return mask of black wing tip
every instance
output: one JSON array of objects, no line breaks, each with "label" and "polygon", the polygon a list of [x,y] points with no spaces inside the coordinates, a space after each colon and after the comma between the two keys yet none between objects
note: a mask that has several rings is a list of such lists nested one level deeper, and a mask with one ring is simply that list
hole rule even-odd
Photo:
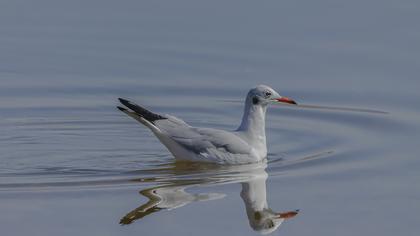
[{"label": "black wing tip", "polygon": [[[128,100],[122,98],[118,98],[119,101],[125,106],[129,109],[133,111],[138,115],[149,121],[153,123],[153,121],[163,119],[167,119],[167,118],[160,115],[154,113],[150,111],[145,108],[138,105]],[[118,106],[117,107],[118,109],[124,112],[128,110],[122,107]]]},{"label": "black wing tip", "polygon": [[120,102],[121,103],[125,105],[126,104],[132,103],[130,101],[122,98],[118,98],[118,99]]},{"label": "black wing tip", "polygon": [[120,101],[121,105],[122,104],[128,108],[137,112],[136,109],[136,107],[141,107],[135,103],[132,102],[126,99],[120,98],[117,99]]},{"label": "black wing tip", "polygon": [[120,106],[117,106],[118,109],[123,112],[127,111],[128,110]]}]

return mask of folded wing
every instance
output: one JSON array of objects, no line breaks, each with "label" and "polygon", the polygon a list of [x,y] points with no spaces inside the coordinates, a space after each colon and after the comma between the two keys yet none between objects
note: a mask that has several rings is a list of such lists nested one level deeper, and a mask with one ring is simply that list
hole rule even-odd
[{"label": "folded wing", "polygon": [[[200,128],[192,127],[176,117],[165,115],[167,119],[155,121],[156,126],[169,137],[184,148],[202,157],[212,161],[224,161],[237,159],[240,156],[249,157],[253,149],[242,139],[233,133],[221,130],[206,128]],[[245,159],[241,159],[241,161],[246,161]]]}]

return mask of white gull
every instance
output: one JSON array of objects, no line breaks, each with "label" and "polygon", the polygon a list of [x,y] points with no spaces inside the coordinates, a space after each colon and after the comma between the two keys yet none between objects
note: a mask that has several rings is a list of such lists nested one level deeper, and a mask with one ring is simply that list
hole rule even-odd
[{"label": "white gull", "polygon": [[227,131],[209,128],[203,128],[193,127],[189,125],[182,120],[173,116],[156,114],[136,104],[124,99],[119,98],[120,102],[128,108],[117,107],[122,111],[135,119],[150,129],[156,136],[167,148],[177,160],[207,162],[225,164],[240,164],[258,162],[266,158],[267,152],[265,128],[265,119],[267,106],[271,103],[279,103],[297,104],[293,100],[280,95],[273,89],[265,85],[259,85],[248,92],[245,103],[245,107],[242,121],[238,129],[231,131]]}]

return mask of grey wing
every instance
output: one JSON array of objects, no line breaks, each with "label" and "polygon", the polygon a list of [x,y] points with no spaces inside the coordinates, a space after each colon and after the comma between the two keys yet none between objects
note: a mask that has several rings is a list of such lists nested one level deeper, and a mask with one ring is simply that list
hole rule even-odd
[{"label": "grey wing", "polygon": [[253,149],[242,139],[233,133],[221,130],[191,127],[180,119],[165,115],[169,119],[156,121],[156,126],[163,132],[177,143],[188,150],[207,158],[214,159],[228,159],[237,157],[239,155],[250,155]]}]

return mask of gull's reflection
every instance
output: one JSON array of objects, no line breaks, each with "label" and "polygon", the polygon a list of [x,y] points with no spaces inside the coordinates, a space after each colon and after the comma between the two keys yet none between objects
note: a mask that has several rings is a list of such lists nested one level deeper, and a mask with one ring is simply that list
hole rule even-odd
[{"label": "gull's reflection", "polygon": [[179,183],[179,185],[175,184],[163,185],[145,189],[140,191],[140,195],[141,194],[149,199],[149,201],[125,215],[120,221],[120,224],[130,224],[134,221],[142,218],[152,213],[157,212],[164,209],[169,210],[184,206],[192,202],[200,201],[213,200],[221,198],[225,196],[224,194],[212,193],[192,194],[185,191],[185,189],[197,185],[193,183]]},{"label": "gull's reflection", "polygon": [[240,194],[245,206],[250,226],[256,231],[265,234],[271,233],[277,229],[285,219],[291,218],[295,216],[299,210],[279,213],[275,212],[268,207],[267,199],[266,182],[268,175],[266,171],[263,169],[256,173],[254,172],[253,176],[247,181],[241,183],[242,189]]},{"label": "gull's reflection", "polygon": [[143,178],[136,181],[154,183],[158,185],[141,190],[140,194],[148,198],[149,201],[128,213],[120,220],[120,224],[129,224],[150,214],[163,210],[169,210],[181,207],[194,202],[213,200],[223,198],[226,194],[216,193],[189,193],[187,189],[195,187],[241,183],[242,188],[240,195],[244,203],[249,223],[252,229],[266,235],[276,230],[282,223],[286,219],[294,217],[299,211],[280,212],[282,213],[275,212],[268,207],[267,196],[266,182],[268,175],[265,170],[267,166],[266,163],[262,163],[236,166],[223,166],[195,163],[178,162],[165,167],[146,171],[150,174],[158,175],[158,177],[152,178]]}]

